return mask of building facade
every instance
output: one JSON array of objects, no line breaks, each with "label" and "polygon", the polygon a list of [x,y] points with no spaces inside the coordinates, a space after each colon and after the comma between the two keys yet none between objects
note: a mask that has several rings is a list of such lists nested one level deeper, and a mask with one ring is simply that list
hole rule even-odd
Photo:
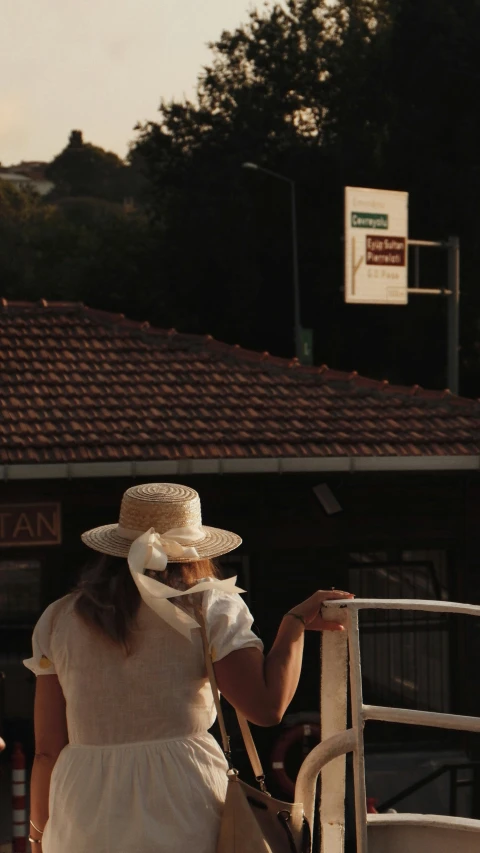
[{"label": "building facade", "polygon": [[[177,481],[195,487],[201,494],[204,522],[236,531],[243,537],[243,547],[222,562],[224,573],[238,575],[267,648],[285,611],[318,588],[346,588],[363,597],[434,598],[479,603],[480,403],[418,388],[396,388],[359,377],[248,352],[204,338],[179,335],[71,304],[23,304],[3,302],[0,311],[0,371],[3,378],[0,429],[0,670],[4,671],[3,730],[8,743],[20,738],[31,756],[33,678],[20,662],[29,652],[32,627],[46,604],[72,590],[90,553],[80,541],[81,531],[116,520],[123,491],[136,482]],[[366,702],[476,715],[480,708],[480,689],[472,675],[480,648],[478,632],[467,618],[377,614],[363,617],[362,644]],[[388,728],[389,744],[381,724],[371,724],[365,736],[372,756],[389,751],[464,755],[475,759],[480,749],[473,735]],[[315,714],[318,708],[320,654],[318,636],[307,637],[304,671],[290,715]],[[267,756],[279,730],[259,732],[260,747]]]}]

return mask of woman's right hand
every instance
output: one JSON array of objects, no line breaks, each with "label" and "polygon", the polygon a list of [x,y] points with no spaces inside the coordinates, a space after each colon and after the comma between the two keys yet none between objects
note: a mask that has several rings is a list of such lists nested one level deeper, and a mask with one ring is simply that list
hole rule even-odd
[{"label": "woman's right hand", "polygon": [[354,595],[348,592],[336,590],[319,590],[303,602],[288,611],[299,616],[305,621],[305,629],[319,631],[325,630],[334,631],[344,630],[344,625],[323,619],[321,609],[323,602],[330,600],[341,600],[354,598]]}]

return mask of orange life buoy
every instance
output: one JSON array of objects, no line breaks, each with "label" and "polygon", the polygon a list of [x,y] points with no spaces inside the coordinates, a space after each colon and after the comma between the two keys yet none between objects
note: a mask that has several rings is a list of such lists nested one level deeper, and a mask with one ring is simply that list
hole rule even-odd
[{"label": "orange life buoy", "polygon": [[304,758],[310,752],[313,747],[307,748],[308,741],[313,739],[318,743],[320,739],[320,729],[319,725],[312,723],[300,723],[292,726],[284,730],[274,745],[271,756],[271,762],[270,764],[272,775],[283,791],[291,798],[293,798],[295,786],[295,780],[288,775],[285,766],[287,755],[292,746],[301,742],[303,746],[302,752]]}]

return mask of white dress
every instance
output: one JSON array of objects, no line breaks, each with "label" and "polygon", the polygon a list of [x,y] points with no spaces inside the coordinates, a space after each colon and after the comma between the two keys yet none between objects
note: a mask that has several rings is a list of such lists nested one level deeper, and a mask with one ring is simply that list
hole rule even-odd
[{"label": "white dress", "polygon": [[[33,657],[24,663],[38,676],[57,674],[65,697],[69,742],[58,758],[51,778],[49,816],[43,838],[43,853],[185,853],[214,853],[226,786],[226,762],[219,746],[208,730],[216,719],[213,698],[206,672],[199,629],[192,631],[193,643],[171,627],[141,601],[135,632],[134,652],[130,657],[85,625],[73,610],[75,596],[71,594],[51,604],[40,618],[33,633]],[[212,589],[203,594],[203,608],[212,656],[218,661],[234,650],[250,646],[264,648],[251,629],[253,618],[241,597]]]}]

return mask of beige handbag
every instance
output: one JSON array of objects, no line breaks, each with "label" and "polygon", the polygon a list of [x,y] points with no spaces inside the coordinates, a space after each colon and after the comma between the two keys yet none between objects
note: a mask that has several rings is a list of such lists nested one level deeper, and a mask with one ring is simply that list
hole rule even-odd
[{"label": "beige handbag", "polygon": [[259,785],[259,790],[241,781],[237,771],[232,767],[229,737],[226,730],[202,612],[197,612],[197,617],[200,624],[208,674],[216,707],[224,752],[229,766],[227,792],[221,824],[216,853],[311,853],[311,832],[304,816],[303,804],[283,802],[270,796],[265,787],[265,777],[247,720],[237,710],[236,712],[245,745],[253,771]]}]

